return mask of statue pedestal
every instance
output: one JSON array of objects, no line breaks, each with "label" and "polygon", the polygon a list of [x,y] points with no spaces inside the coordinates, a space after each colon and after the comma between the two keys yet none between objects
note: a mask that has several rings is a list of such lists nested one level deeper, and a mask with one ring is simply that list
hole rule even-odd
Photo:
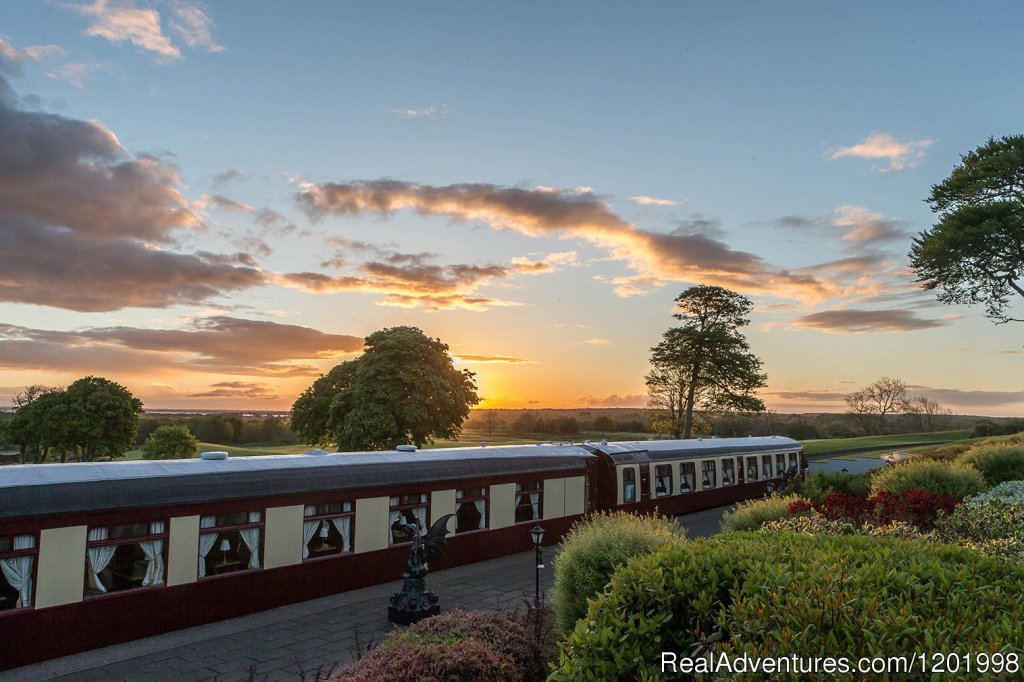
[{"label": "statue pedestal", "polygon": [[439,599],[437,595],[425,590],[425,581],[422,576],[417,577],[405,572],[403,576],[403,590],[392,595],[388,609],[388,621],[397,625],[409,625],[423,619],[440,613]]}]

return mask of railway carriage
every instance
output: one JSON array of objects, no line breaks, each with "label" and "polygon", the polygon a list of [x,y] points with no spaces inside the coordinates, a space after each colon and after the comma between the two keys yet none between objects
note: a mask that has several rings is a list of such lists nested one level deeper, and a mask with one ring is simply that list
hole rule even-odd
[{"label": "railway carriage", "polygon": [[[362,453],[323,453],[243,458],[207,453],[193,460],[0,466],[0,669],[2,669],[397,579],[404,567],[410,543],[404,525],[414,522],[424,530],[436,519],[453,512],[447,553],[432,568],[443,568],[531,549],[530,527],[540,522],[546,529],[545,544],[558,542],[574,521],[591,510],[619,509],[679,514],[761,494],[793,463],[805,468],[799,443],[783,438],[747,439],[512,446]],[[752,476],[743,468],[750,462],[766,467],[770,457],[772,468]]]}]

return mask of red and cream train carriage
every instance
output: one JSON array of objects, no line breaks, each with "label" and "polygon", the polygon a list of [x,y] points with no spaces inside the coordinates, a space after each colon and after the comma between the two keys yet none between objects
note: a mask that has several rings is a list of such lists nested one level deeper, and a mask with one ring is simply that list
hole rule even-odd
[{"label": "red and cream train carriage", "polygon": [[[545,542],[556,543],[576,519],[591,510],[617,508],[678,514],[763,494],[767,483],[780,477],[779,467],[803,466],[800,444],[782,437],[494,447],[363,453],[349,453],[164,461],[0,466],[0,669],[393,580],[401,575],[409,549],[403,525],[411,521],[425,528],[444,514],[455,513],[447,553],[433,568],[442,568],[526,550],[533,546],[528,529],[539,522],[546,528]],[[750,476],[745,467],[754,457],[760,465],[769,457],[774,468]]]}]

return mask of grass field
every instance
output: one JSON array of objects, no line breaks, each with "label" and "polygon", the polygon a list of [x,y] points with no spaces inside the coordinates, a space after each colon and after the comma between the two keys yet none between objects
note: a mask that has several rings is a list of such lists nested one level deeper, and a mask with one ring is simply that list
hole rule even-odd
[{"label": "grass field", "polygon": [[873,449],[906,449],[923,444],[936,442],[962,440],[970,437],[970,431],[966,430],[949,431],[909,434],[900,434],[880,436],[869,436],[853,438],[811,440],[803,442],[806,455],[811,456],[836,454]]}]

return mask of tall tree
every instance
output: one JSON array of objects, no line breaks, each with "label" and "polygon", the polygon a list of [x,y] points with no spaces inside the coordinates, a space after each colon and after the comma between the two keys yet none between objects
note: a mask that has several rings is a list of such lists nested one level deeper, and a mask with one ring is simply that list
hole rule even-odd
[{"label": "tall tree", "polygon": [[944,303],[984,304],[987,315],[999,324],[1023,319],[1011,317],[1012,299],[1024,296],[1024,157],[1024,134],[990,139],[979,148],[961,157],[961,162],[943,182],[933,186],[928,201],[940,220],[929,230],[923,231],[915,238],[909,255],[912,266],[925,289],[938,291],[937,298]]},{"label": "tall tree", "polygon": [[757,389],[764,386],[767,378],[761,371],[761,361],[750,351],[749,344],[740,330],[750,322],[747,318],[753,307],[749,298],[718,286],[701,285],[687,289],[675,299],[677,311],[672,317],[681,321],[681,325],[667,330],[659,344],[651,349],[651,371],[645,379],[649,395],[648,406],[655,412],[651,420],[676,438],[689,438],[693,434],[695,415],[736,411],[759,412],[765,409],[764,403],[753,394]]},{"label": "tall tree", "polygon": [[119,458],[132,448],[142,413],[142,402],[125,387],[102,377],[88,376],[73,382],[64,392],[63,396],[66,407],[66,414],[63,430],[62,445],[77,453],[81,461],[91,461],[98,457]]},{"label": "tall tree", "polygon": [[340,450],[372,450],[389,449],[398,444],[411,443],[420,446],[437,438],[457,438],[470,407],[479,402],[472,372],[455,370],[447,346],[438,339],[431,339],[415,327],[401,326],[378,331],[365,338],[364,352],[360,357],[337,366],[314,382],[296,401],[291,410],[291,426],[308,444],[329,445],[335,442]]},{"label": "tall tree", "polygon": [[898,378],[882,377],[866,387],[845,396],[850,413],[857,416],[869,432],[885,433],[887,429],[887,419],[888,415],[901,413],[906,410],[907,400],[907,384]]}]

